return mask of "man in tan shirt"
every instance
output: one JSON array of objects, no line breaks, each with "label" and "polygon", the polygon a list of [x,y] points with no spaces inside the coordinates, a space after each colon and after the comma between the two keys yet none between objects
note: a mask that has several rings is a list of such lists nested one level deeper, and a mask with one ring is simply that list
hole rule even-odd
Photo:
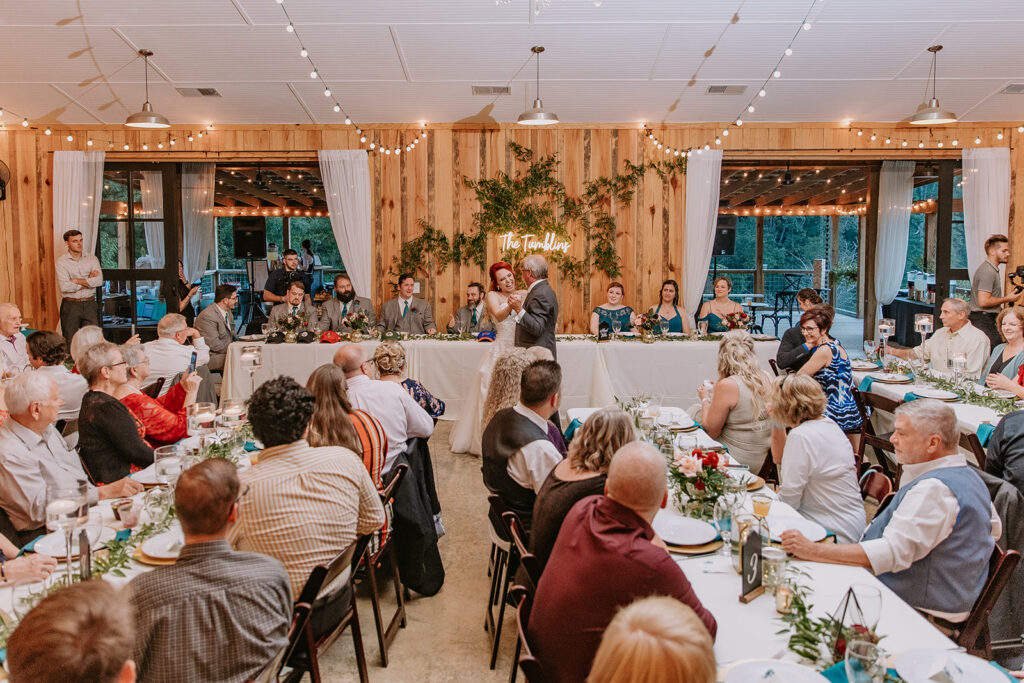
[{"label": "man in tan shirt", "polygon": [[990,352],[990,344],[988,336],[968,321],[970,306],[965,300],[954,298],[948,298],[942,303],[940,318],[943,324],[925,343],[911,349],[901,349],[887,348],[888,352],[901,358],[909,359],[911,355],[930,363],[933,370],[944,373],[953,373],[952,360],[954,355],[963,354],[966,358],[965,376],[975,380],[980,378],[989,358]]}]

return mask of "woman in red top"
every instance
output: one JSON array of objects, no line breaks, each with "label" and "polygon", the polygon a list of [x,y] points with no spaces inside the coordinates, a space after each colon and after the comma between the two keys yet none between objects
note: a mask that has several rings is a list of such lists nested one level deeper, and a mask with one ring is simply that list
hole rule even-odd
[{"label": "woman in red top", "polygon": [[128,370],[128,381],[116,388],[114,396],[132,412],[145,426],[145,439],[153,447],[175,443],[187,436],[187,407],[195,403],[198,389],[202,379],[194,373],[188,373],[159,399],[152,399],[141,390],[150,374],[150,367],[144,346],[136,344],[122,346],[122,354]]}]

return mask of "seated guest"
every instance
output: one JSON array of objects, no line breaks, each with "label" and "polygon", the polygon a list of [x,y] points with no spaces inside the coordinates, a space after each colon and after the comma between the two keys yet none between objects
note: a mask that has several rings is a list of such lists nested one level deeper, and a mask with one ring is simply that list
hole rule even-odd
[{"label": "seated guest", "polygon": [[970,305],[965,301],[957,298],[948,298],[942,303],[940,316],[943,326],[935,330],[934,334],[921,345],[910,349],[898,349],[887,346],[887,352],[901,358],[908,359],[913,355],[917,358],[930,363],[933,370],[950,374],[953,370],[951,359],[953,355],[964,354],[966,358],[965,376],[976,380],[981,378],[989,358],[990,342],[986,334],[968,321]]},{"label": "seated guest", "polygon": [[1024,410],[1015,410],[1000,419],[990,437],[987,448],[986,472],[1003,479],[1017,487],[1024,495]]},{"label": "seated guest", "polygon": [[[519,402],[522,373],[530,364],[538,360],[554,360],[550,350],[544,347],[535,346],[527,348],[512,347],[504,351],[496,358],[489,382],[482,411],[482,416],[480,428],[481,434],[495,414],[501,409],[513,407]],[[567,453],[567,447],[560,428],[549,419],[547,430],[549,439],[564,457]]]},{"label": "seated guest", "polygon": [[25,336],[21,332],[21,312],[14,303],[0,303],[0,355],[4,359],[5,376],[13,376],[27,369],[30,365]]},{"label": "seated guest", "polygon": [[713,641],[703,624],[692,608],[670,597],[652,596],[637,600],[619,611],[606,628],[594,659],[594,664],[587,679],[588,683],[633,683],[638,680],[647,683],[714,683],[717,679],[718,669],[713,649]]},{"label": "seated guest", "polygon": [[146,441],[153,447],[175,443],[188,436],[187,408],[196,402],[196,398],[202,378],[196,374],[188,372],[166,393],[155,400],[141,390],[148,385],[149,362],[143,345],[121,346],[121,352],[126,364],[128,375],[127,381],[114,389],[114,397],[121,401],[144,426]]},{"label": "seated guest", "polygon": [[[293,596],[299,596],[314,566],[327,563],[362,535],[374,532],[384,524],[385,516],[377,490],[356,454],[341,446],[311,447],[305,438],[315,407],[315,399],[308,391],[289,377],[281,376],[259,386],[248,402],[248,415],[255,437],[265,445],[258,462],[242,476],[248,493],[239,500],[237,523],[230,531],[231,543],[238,549],[264,553],[280,560],[288,572]],[[348,607],[347,596],[332,596],[340,599],[344,604],[332,602],[326,613],[333,615]],[[319,632],[325,624],[319,623],[313,629]]]},{"label": "seated guest", "polygon": [[26,340],[31,365],[36,371],[49,376],[55,381],[60,389],[60,396],[63,404],[57,420],[77,420],[82,398],[88,389],[86,382],[81,376],[70,372],[63,364],[68,357],[67,343],[63,336],[51,331],[38,331],[32,333]]},{"label": "seated guest", "polygon": [[800,317],[800,326],[806,342],[814,351],[800,369],[800,373],[812,376],[821,386],[827,398],[826,416],[833,420],[847,435],[853,446],[857,446],[862,420],[852,392],[852,370],[846,350],[828,334],[833,322],[830,307],[818,306],[807,311]]},{"label": "seated guest", "polygon": [[293,249],[287,249],[283,252],[281,267],[272,270],[269,274],[264,287],[263,296],[263,301],[269,303],[281,303],[286,301],[286,294],[292,282],[301,282],[304,287],[304,293],[312,290],[312,276],[300,267],[300,259],[297,251]]},{"label": "seated guest", "polygon": [[495,331],[494,323],[486,313],[484,299],[483,286],[477,282],[472,282],[467,287],[466,294],[467,304],[459,308],[451,317],[446,329],[448,333],[453,334],[463,331],[469,334],[475,335],[482,331]]},{"label": "seated guest", "polygon": [[778,425],[790,428],[779,465],[781,484],[778,490],[779,499],[795,508],[802,516],[817,522],[834,533],[839,543],[853,543],[861,538],[865,527],[865,513],[859,487],[853,450],[849,441],[835,422],[825,416],[827,399],[819,384],[806,375],[797,374],[779,378],[771,397],[772,419]]},{"label": "seated guest", "polygon": [[731,300],[729,296],[732,289],[732,283],[730,279],[724,276],[720,276],[714,279],[713,286],[714,298],[704,303],[700,308],[698,321],[707,321],[709,333],[721,333],[730,330],[727,320],[727,316],[743,312],[742,306],[738,303]]},{"label": "seated guest", "polygon": [[210,348],[210,359],[208,365],[211,371],[220,373],[223,369],[229,345],[234,341],[235,323],[233,318],[232,311],[238,303],[238,297],[236,289],[233,285],[223,284],[216,287],[214,298],[214,303],[203,309],[195,319],[195,328]]},{"label": "seated guest", "polygon": [[870,570],[909,605],[951,622],[965,621],[986,580],[994,542],[1001,534],[1002,524],[992,504],[986,485],[958,450],[959,432],[956,415],[950,405],[931,399],[920,399],[902,404],[896,411],[895,430],[891,438],[898,462],[903,466],[901,486],[890,504],[872,520],[859,543],[823,544],[809,542],[799,531],[789,530],[782,533],[783,548],[800,559],[860,566]]},{"label": "seated guest", "polygon": [[635,316],[632,308],[623,304],[624,288],[622,284],[617,282],[612,282],[607,289],[607,303],[594,308],[591,316],[590,327],[591,334],[597,335],[601,321],[607,323],[609,332],[614,331],[613,323],[619,322],[621,331],[628,331],[632,329]]},{"label": "seated guest", "polygon": [[[189,368],[193,351],[197,354],[196,367],[206,366],[210,359],[210,350],[197,329],[187,326],[185,318],[181,314],[169,313],[161,318],[157,326],[157,339],[143,344],[150,363],[150,381],[154,382],[161,378],[166,380],[161,392],[161,396],[170,389],[176,376],[185,373]],[[211,396],[208,400],[215,400],[215,396]]]},{"label": "seated guest", "polygon": [[107,581],[95,579],[73,584],[48,595],[22,619],[7,642],[7,662],[12,683],[65,683],[72,680],[81,683],[133,683],[136,679],[136,666],[131,658],[135,638],[131,609],[125,594]]},{"label": "seated guest", "polygon": [[182,472],[174,489],[175,508],[184,536],[184,545],[175,564],[137,575],[127,586],[135,615],[136,639],[134,657],[141,680],[156,683],[186,681],[239,681],[253,679],[287,644],[293,604],[288,575],[280,561],[264,554],[234,551],[226,538],[237,518],[240,484],[235,465],[224,459],[208,459]]},{"label": "seated guest", "polygon": [[299,281],[294,281],[289,284],[284,302],[276,305],[271,309],[269,316],[269,323],[276,326],[281,319],[291,315],[304,315],[307,328],[311,329],[319,324],[319,319],[315,306],[307,300],[305,285]]},{"label": "seated guest", "polygon": [[531,551],[536,557],[542,569],[546,563],[564,519],[574,504],[587,496],[603,494],[609,465],[615,452],[636,438],[633,421],[631,417],[618,407],[605,407],[592,413],[576,433],[568,449],[568,456],[553,468],[537,494],[533,509],[533,520],[530,538]]},{"label": "seated guest", "polygon": [[644,596],[661,595],[675,598],[693,608],[713,638],[718,627],[713,616],[703,607],[684,574],[650,526],[655,514],[668,503],[666,459],[650,444],[632,441],[614,454],[608,472],[605,495],[583,498],[567,514],[538,586],[527,630],[536,656],[544,665],[549,679],[556,682],[583,681],[590,670],[601,636],[618,609]]},{"label": "seated guest", "polygon": [[436,333],[436,328],[430,304],[424,300],[413,296],[415,285],[415,279],[411,273],[404,273],[398,277],[398,296],[385,302],[382,307],[379,325],[382,330],[400,332],[418,335],[431,335]]},{"label": "seated guest", "polygon": [[534,362],[525,369],[521,378],[519,403],[512,407],[498,411],[486,427],[482,436],[482,463],[483,481],[488,490],[500,496],[507,507],[517,514],[527,529],[531,527],[533,510],[536,496],[553,467],[562,460],[562,455],[548,437],[548,420],[558,410],[561,390],[561,369],[557,362],[548,360]]},{"label": "seated guest", "polygon": [[679,308],[679,288],[676,280],[668,279],[663,282],[660,292],[660,300],[655,309],[655,313],[661,318],[668,321],[669,325],[668,332],[689,334],[691,330],[689,315],[684,308]]},{"label": "seated guest", "polygon": [[70,356],[75,365],[72,372],[77,372],[77,362],[87,348],[99,342],[105,341],[101,328],[97,326],[87,325],[79,328],[72,337],[69,348]]},{"label": "seated guest", "polygon": [[352,329],[343,322],[350,313],[361,312],[365,313],[368,319],[368,324],[371,328],[376,326],[376,317],[372,303],[367,297],[357,296],[355,292],[349,276],[345,273],[339,273],[334,280],[334,299],[326,301],[323,305],[323,314],[320,321],[321,325],[340,334],[352,333]]},{"label": "seated guest", "polygon": [[377,346],[373,355],[373,361],[377,368],[382,381],[388,381],[400,384],[410,395],[435,421],[445,413],[445,403],[435,397],[418,382],[410,378],[403,379],[406,362],[405,350],[399,342],[387,341]]},{"label": "seated guest", "polygon": [[119,347],[108,342],[102,342],[87,349],[79,362],[80,372],[89,384],[89,390],[83,398],[79,421],[79,437],[78,446],[81,460],[94,483],[108,483],[126,476],[135,468],[142,469],[154,463],[153,447],[145,441],[145,424],[115,397],[116,389],[127,381],[127,368]]},{"label": "seated guest", "polygon": [[368,350],[360,344],[345,344],[335,354],[333,362],[343,370],[348,384],[348,398],[352,406],[364,411],[378,420],[382,424],[387,435],[387,457],[381,472],[386,475],[399,457],[407,448],[409,440],[413,438],[428,438],[433,432],[433,420],[399,384],[372,379],[373,369]]},{"label": "seated guest", "polygon": [[1021,368],[1024,363],[1024,310],[1020,307],[1009,307],[1003,309],[996,318],[997,329],[1004,342],[995,347],[987,364],[983,376],[988,387],[997,390],[1009,391],[1024,399],[1024,388],[1021,384],[1022,378]]},{"label": "seated guest", "polygon": [[[7,383],[4,393],[11,417],[0,428],[0,505],[21,537],[14,539],[20,543],[28,542],[44,529],[46,521],[47,486],[75,487],[89,480],[77,454],[71,450],[53,427],[61,406],[58,385],[47,375],[33,372],[23,374]],[[126,478],[102,487],[87,486],[89,503],[102,499],[130,496],[142,490],[142,484]]]},{"label": "seated guest", "polygon": [[704,384],[697,389],[702,408],[693,418],[699,421],[711,438],[716,439],[728,448],[730,457],[756,471],[764,461],[771,442],[771,428],[766,409],[767,399],[771,389],[771,377],[760,367],[751,336],[743,330],[734,330],[725,334],[719,346],[717,365],[718,380],[710,391]]},{"label": "seated guest", "polygon": [[47,555],[35,552],[21,554],[21,549],[5,536],[0,535],[0,554],[3,558],[3,577],[0,581],[0,586],[7,586],[23,580],[40,581],[50,576],[56,568],[58,560]]},{"label": "seated guest", "polygon": [[[776,358],[779,369],[795,371],[799,370],[810,357],[813,348],[806,343],[799,324],[788,329],[782,336]],[[823,300],[816,290],[809,288],[805,288],[798,291],[796,298],[801,312],[806,312],[813,306],[823,304]]]}]

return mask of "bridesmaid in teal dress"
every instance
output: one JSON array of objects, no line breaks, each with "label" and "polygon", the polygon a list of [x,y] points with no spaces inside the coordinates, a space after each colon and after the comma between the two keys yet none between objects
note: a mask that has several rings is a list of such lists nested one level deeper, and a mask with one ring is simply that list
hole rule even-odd
[{"label": "bridesmaid in teal dress", "polygon": [[632,308],[622,304],[624,293],[624,286],[617,282],[612,282],[607,289],[607,303],[603,306],[594,307],[592,314],[590,326],[591,334],[597,335],[600,322],[607,322],[610,329],[614,329],[613,322],[618,321],[621,325],[621,331],[629,331],[633,328],[634,313]]},{"label": "bridesmaid in teal dress", "polygon": [[684,308],[679,307],[679,288],[677,282],[671,278],[663,282],[661,289],[661,297],[658,305],[654,309],[657,316],[669,322],[668,333],[691,333],[691,328],[689,321],[689,316]]},{"label": "bridesmaid in teal dress", "polygon": [[725,321],[726,316],[735,313],[739,313],[743,310],[740,304],[729,299],[729,295],[732,289],[732,284],[730,279],[724,276],[719,276],[714,280],[713,287],[715,298],[704,303],[700,310],[698,321],[708,321],[708,333],[722,333],[730,330]]}]

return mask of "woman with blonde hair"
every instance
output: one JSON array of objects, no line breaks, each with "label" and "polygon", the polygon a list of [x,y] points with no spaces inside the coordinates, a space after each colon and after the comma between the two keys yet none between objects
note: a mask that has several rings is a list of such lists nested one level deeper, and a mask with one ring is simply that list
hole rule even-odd
[{"label": "woman with blonde hair", "polygon": [[854,543],[860,540],[866,525],[865,511],[859,489],[853,448],[842,430],[826,413],[827,400],[824,390],[814,378],[801,373],[779,377],[770,398],[772,422],[781,427],[790,428],[781,457],[777,461],[781,483],[777,493],[780,500],[792,506],[804,517],[817,522],[836,534],[838,543]]},{"label": "woman with blonde hair", "polygon": [[500,354],[495,360],[483,408],[480,428],[481,434],[496,413],[502,409],[514,406],[519,400],[521,376],[526,367],[534,360],[526,348],[512,347]]},{"label": "woman with blonde hair", "polygon": [[446,407],[444,401],[436,398],[424,387],[418,382],[410,378],[403,378],[406,366],[406,355],[404,347],[398,342],[392,341],[385,341],[378,345],[373,354],[373,361],[378,370],[381,380],[399,383],[410,395],[435,421],[444,414]]},{"label": "woman with blonde hair", "polygon": [[1003,309],[996,318],[997,329],[1004,342],[994,348],[982,377],[986,377],[985,384],[992,389],[1009,391],[1024,399],[1024,369],[1024,307],[1009,307]]},{"label": "woman with blonde hair", "polygon": [[635,440],[636,436],[632,419],[620,408],[612,406],[599,409],[590,415],[576,433],[568,449],[568,457],[554,467],[542,485],[534,504],[531,532],[531,549],[543,569],[551,552],[564,519],[574,504],[587,496],[603,494],[607,472],[614,453],[625,444]]},{"label": "woman with blonde hair", "polygon": [[725,334],[719,346],[718,359],[718,379],[709,390],[706,384],[698,388],[701,406],[696,417],[711,438],[716,439],[728,448],[730,457],[756,470],[763,462],[771,442],[771,428],[766,409],[767,398],[771,391],[771,377],[760,365],[751,336],[743,330],[734,330]]},{"label": "woman with blonde hair", "polygon": [[606,628],[587,679],[588,683],[713,683],[718,675],[712,638],[701,621],[690,607],[673,598],[664,596],[653,596],[637,600],[620,610]]}]

